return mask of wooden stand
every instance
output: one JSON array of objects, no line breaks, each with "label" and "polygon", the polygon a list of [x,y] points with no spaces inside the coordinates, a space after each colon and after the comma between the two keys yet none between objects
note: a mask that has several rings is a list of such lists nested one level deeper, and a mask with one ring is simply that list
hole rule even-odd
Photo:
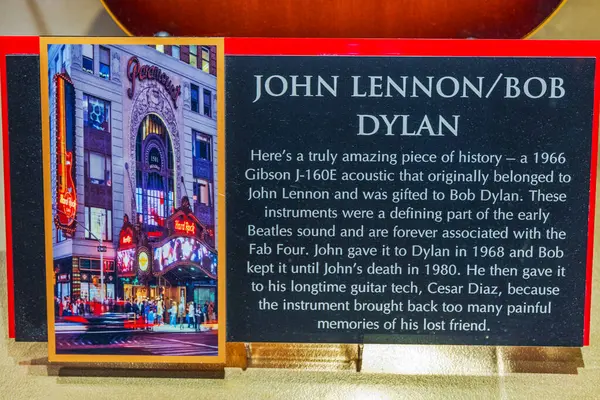
[{"label": "wooden stand", "polygon": [[46,366],[49,376],[66,377],[111,377],[134,378],[160,378],[199,379],[224,379],[225,375],[225,364],[159,364],[103,363],[49,363],[46,358],[20,362],[19,364],[25,366]]},{"label": "wooden stand", "polygon": [[579,369],[584,366],[581,348],[529,347],[460,346],[422,345],[370,345],[299,344],[227,343],[227,367],[237,367],[245,370],[249,368],[275,368],[328,371],[354,371],[360,373],[385,373],[415,375],[466,375],[485,376],[510,373],[536,373],[577,374]]},{"label": "wooden stand", "polygon": [[227,359],[225,364],[182,364],[68,363],[49,363],[46,357],[19,362],[21,366],[45,367],[49,376],[68,377],[142,377],[193,379],[225,379],[225,368],[246,370],[250,368],[264,368],[332,372],[382,373],[387,374],[416,375],[486,376],[525,373],[577,374],[584,366],[581,348],[464,346],[410,345],[378,345],[292,344],[235,343],[227,343]]}]

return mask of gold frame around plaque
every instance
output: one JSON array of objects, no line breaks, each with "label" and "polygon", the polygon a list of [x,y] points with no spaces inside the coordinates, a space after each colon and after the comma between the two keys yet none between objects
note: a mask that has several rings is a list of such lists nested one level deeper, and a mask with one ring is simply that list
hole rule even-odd
[{"label": "gold frame around plaque", "polygon": [[46,287],[48,322],[48,358],[50,362],[117,363],[200,363],[223,364],[226,358],[226,301],[225,290],[226,252],[225,233],[226,227],[225,206],[225,146],[224,129],[225,117],[224,108],[225,104],[224,77],[224,38],[201,38],[137,37],[40,37],[40,70],[42,113],[42,121],[49,121],[48,64],[48,44],[79,44],[154,45],[161,44],[194,45],[200,43],[217,47],[217,126],[218,148],[217,172],[220,180],[218,199],[218,213],[217,218],[219,222],[218,237],[218,315],[219,319],[218,334],[218,356],[153,356],[99,355],[70,355],[56,354],[54,322],[54,307],[53,300],[54,292],[52,276],[53,272],[52,214],[51,191],[51,157],[49,124],[42,124],[42,133],[44,185],[44,208],[46,243]]}]

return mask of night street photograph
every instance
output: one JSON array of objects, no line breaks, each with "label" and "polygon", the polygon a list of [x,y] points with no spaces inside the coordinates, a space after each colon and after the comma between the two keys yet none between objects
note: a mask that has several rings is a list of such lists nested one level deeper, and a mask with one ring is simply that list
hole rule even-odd
[{"label": "night street photograph", "polygon": [[57,355],[152,356],[217,356],[219,332],[216,167],[217,108],[216,45],[161,45],[49,44],[48,55],[51,160],[52,216],[52,272],[54,311],[50,323]]}]

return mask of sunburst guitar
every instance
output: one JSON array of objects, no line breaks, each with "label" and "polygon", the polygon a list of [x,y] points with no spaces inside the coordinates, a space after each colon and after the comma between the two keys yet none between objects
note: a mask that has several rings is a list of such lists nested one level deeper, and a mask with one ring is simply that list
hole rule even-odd
[{"label": "sunburst guitar", "polygon": [[152,36],[159,32],[166,32],[173,36],[276,37],[432,38],[466,38],[515,39],[528,37],[550,17],[559,10],[566,0],[199,0],[164,0],[160,1],[136,0],[101,0],[109,13],[128,34],[138,36]]}]

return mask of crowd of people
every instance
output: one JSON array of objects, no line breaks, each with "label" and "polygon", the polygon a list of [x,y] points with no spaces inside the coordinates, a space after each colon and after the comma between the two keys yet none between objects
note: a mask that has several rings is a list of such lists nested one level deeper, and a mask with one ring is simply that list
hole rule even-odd
[{"label": "crowd of people", "polygon": [[108,298],[101,302],[95,299],[89,300],[85,297],[75,299],[70,296],[64,296],[63,298],[55,297],[55,316],[60,318],[66,317],[98,315],[109,312],[122,313],[133,316],[135,320],[147,327],[169,325],[183,330],[185,326],[199,330],[201,324],[217,322],[217,317],[214,303],[207,301],[203,304],[191,302],[178,302],[167,299],[159,298],[153,300],[149,299],[136,299],[116,300]]},{"label": "crowd of people", "polygon": [[186,303],[159,299],[152,300],[148,299],[133,301],[127,299],[124,304],[124,312],[128,314],[135,314],[136,321],[141,318],[146,325],[150,327],[156,326],[169,325],[183,329],[187,324],[187,328],[194,328],[200,331],[200,325],[206,323],[216,322],[217,318],[213,301],[202,304],[191,302]]},{"label": "crowd of people", "polygon": [[108,298],[101,302],[96,299],[89,300],[85,297],[72,298],[71,296],[65,296],[61,298],[55,296],[55,316],[60,317],[75,316],[98,315],[107,312],[115,312],[118,307],[118,301]]}]

